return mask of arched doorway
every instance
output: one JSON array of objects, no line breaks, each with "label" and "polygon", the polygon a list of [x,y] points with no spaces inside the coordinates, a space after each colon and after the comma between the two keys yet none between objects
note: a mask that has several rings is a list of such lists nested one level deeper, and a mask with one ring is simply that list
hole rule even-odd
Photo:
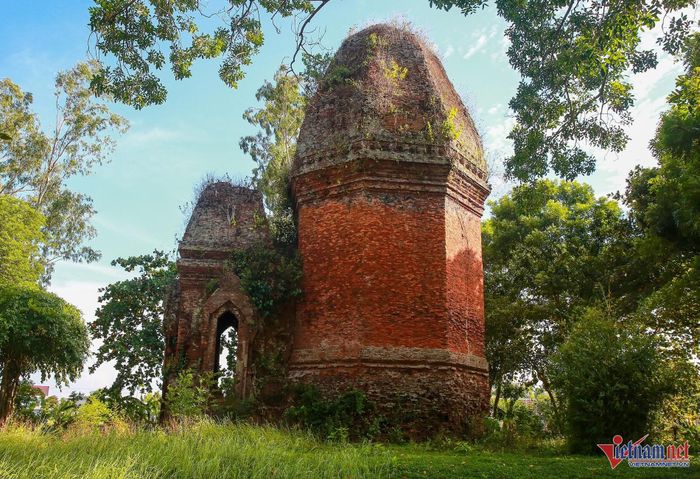
[{"label": "arched doorway", "polygon": [[238,333],[239,325],[236,317],[231,311],[225,311],[217,318],[216,335],[216,341],[213,373],[217,375],[217,384],[224,395],[232,393],[235,390],[236,376],[238,369],[238,351],[239,347],[238,338]]}]

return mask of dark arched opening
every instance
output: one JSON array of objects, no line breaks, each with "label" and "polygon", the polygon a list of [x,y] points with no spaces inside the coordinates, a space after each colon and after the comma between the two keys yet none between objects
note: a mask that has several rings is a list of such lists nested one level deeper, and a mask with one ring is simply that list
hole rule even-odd
[{"label": "dark arched opening", "polygon": [[214,363],[214,372],[218,378],[218,383],[222,390],[227,390],[232,388],[235,381],[236,366],[238,345],[238,321],[236,317],[233,313],[227,311],[220,315],[217,321],[215,358]]}]

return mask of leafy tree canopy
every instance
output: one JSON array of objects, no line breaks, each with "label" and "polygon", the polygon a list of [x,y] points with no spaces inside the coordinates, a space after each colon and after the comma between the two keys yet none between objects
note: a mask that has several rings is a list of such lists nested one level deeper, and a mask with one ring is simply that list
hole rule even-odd
[{"label": "leafy tree canopy", "polygon": [[102,364],[113,360],[117,375],[110,389],[120,394],[123,388],[129,390],[132,394],[136,391],[151,391],[154,379],[160,379],[164,352],[164,340],[162,323],[164,311],[164,302],[174,281],[176,272],[174,263],[166,253],[155,250],[153,254],[115,259],[111,264],[120,266],[128,272],[136,272],[137,276],[126,280],[113,283],[100,290],[102,295],[99,299],[101,305],[96,312],[96,319],[89,325],[92,338],[101,342],[96,354],[97,361],[91,367],[92,372]]},{"label": "leafy tree canopy", "polygon": [[551,395],[548,377],[549,358],[565,340],[580,314],[588,307],[604,300],[617,285],[615,264],[625,259],[615,238],[622,236],[626,228],[621,209],[615,200],[596,198],[590,186],[574,182],[538,181],[515,188],[511,193],[491,203],[492,215],[483,225],[483,253],[484,257],[487,339],[487,354],[494,383],[518,377],[539,379]]},{"label": "leafy tree canopy", "polygon": [[57,74],[55,83],[56,123],[49,135],[42,130],[36,114],[31,111],[32,97],[9,79],[0,80],[0,128],[11,140],[0,142],[0,194],[13,196],[24,200],[46,218],[43,227],[44,238],[41,249],[45,270],[45,281],[49,280],[55,261],[62,259],[76,261],[93,261],[99,258],[99,253],[83,243],[95,235],[95,230],[89,222],[94,212],[90,197],[67,189],[66,182],[71,177],[90,174],[94,167],[106,161],[114,146],[110,133],[114,131],[125,131],[127,124],[123,118],[112,113],[104,103],[96,100],[88,86],[99,66],[96,62],[80,63],[71,70]]},{"label": "leafy tree canopy", "polygon": [[678,77],[675,91],[668,97],[669,109],[662,114],[656,135],[651,144],[660,166],[653,168],[636,168],[629,176],[625,200],[640,232],[640,236],[636,243],[635,256],[650,272],[647,283],[649,291],[640,311],[640,317],[657,332],[671,336],[678,346],[698,353],[700,349],[700,174],[700,69],[700,33],[690,37],[685,47],[686,72]]},{"label": "leafy tree canopy", "polygon": [[255,135],[241,138],[240,145],[243,151],[249,154],[257,166],[253,171],[253,180],[265,196],[267,207],[272,211],[278,211],[289,208],[287,189],[291,164],[296,150],[296,141],[304,116],[306,101],[300,90],[298,78],[285,75],[286,67],[281,65],[274,77],[274,83],[265,81],[256,94],[256,100],[264,102],[261,108],[248,108],[242,117],[252,125],[259,127],[260,131]]},{"label": "leafy tree canopy", "polygon": [[44,224],[44,218],[24,201],[5,195],[0,195],[0,284],[17,284],[25,282],[35,283],[43,272],[40,251],[40,245],[44,238],[41,229]]},{"label": "leafy tree canopy", "polygon": [[[673,368],[673,364],[663,358],[661,353],[663,342],[634,323],[619,323],[607,317],[604,310],[593,308],[588,310],[574,328],[570,336],[553,358],[553,381],[566,403],[570,445],[575,452],[594,452],[598,444],[619,433],[624,437],[640,437],[649,431],[653,411],[660,406],[664,398],[677,391],[682,386],[681,374]],[[685,364],[685,369],[692,369],[689,364]]]},{"label": "leafy tree canopy", "polygon": [[[681,48],[694,22],[681,10],[694,4],[694,0],[619,0],[615,1],[545,0],[428,0],[432,7],[445,10],[456,8],[465,16],[491,4],[508,24],[506,34],[510,42],[508,54],[511,65],[522,77],[516,94],[509,104],[515,114],[516,124],[509,136],[514,142],[514,155],[506,159],[506,172],[515,179],[528,180],[544,176],[551,170],[561,177],[571,179],[595,170],[595,160],[586,146],[621,152],[628,139],[623,127],[631,122],[630,111],[634,101],[629,75],[657,67],[657,51],[641,49],[640,34],[664,21],[665,33],[657,41],[662,50],[675,54]],[[90,26],[95,37],[97,51],[116,60],[114,65],[104,65],[91,84],[98,93],[108,92],[118,100],[138,108],[164,102],[167,93],[157,73],[168,61],[176,79],[190,77],[192,63],[198,59],[224,57],[218,74],[225,83],[233,88],[244,75],[243,67],[249,63],[264,41],[260,18],[265,15],[274,22],[275,18],[295,16],[299,25],[292,63],[300,52],[309,56],[307,28],[318,11],[331,1],[227,0],[218,9],[198,0],[164,2],[157,0],[96,0],[90,11]],[[212,32],[203,34],[201,26],[215,23]],[[160,47],[169,47],[168,60]]]},{"label": "leafy tree canopy", "polygon": [[58,383],[65,383],[76,379],[81,372],[85,361],[89,353],[89,340],[86,326],[78,310],[57,296],[34,285],[0,285],[0,373],[2,377],[0,384],[0,424],[12,413],[15,395],[21,377],[39,371],[44,380],[52,375]]},{"label": "leafy tree canopy", "polygon": [[294,232],[293,215],[289,189],[289,175],[296,148],[296,141],[304,117],[306,98],[302,93],[299,78],[285,75],[286,67],[282,64],[275,75],[273,84],[267,81],[256,92],[256,99],[264,104],[259,108],[248,108],[243,116],[247,122],[260,128],[256,134],[241,138],[239,145],[244,152],[249,154],[257,166],[253,171],[252,183],[264,196],[266,207],[271,214],[270,225],[274,237],[286,243],[295,243],[296,237]]}]

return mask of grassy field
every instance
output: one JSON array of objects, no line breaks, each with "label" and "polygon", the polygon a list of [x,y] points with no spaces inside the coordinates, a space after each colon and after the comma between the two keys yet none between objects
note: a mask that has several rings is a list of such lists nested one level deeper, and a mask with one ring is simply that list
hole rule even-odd
[{"label": "grassy field", "polygon": [[176,432],[148,431],[96,434],[45,435],[25,428],[15,427],[0,432],[0,478],[44,478],[57,479],[80,478],[112,479],[121,478],[202,478],[375,478],[595,478],[600,477],[643,478],[700,477],[698,466],[694,465],[688,470],[634,470],[622,464],[613,472],[603,457],[565,456],[552,451],[533,453],[490,452],[481,448],[458,443],[450,446],[411,445],[389,446],[374,444],[330,444],[318,441],[303,433],[283,431],[270,427],[200,423]]}]

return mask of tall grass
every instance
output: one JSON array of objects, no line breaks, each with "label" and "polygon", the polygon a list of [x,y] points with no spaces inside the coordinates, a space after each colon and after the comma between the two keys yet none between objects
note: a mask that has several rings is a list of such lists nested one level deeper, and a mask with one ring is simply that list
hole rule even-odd
[{"label": "tall grass", "polygon": [[622,465],[613,471],[602,454],[595,456],[575,456],[562,454],[559,447],[531,452],[506,450],[495,452],[470,443],[451,441],[401,445],[337,444],[322,442],[303,432],[284,430],[273,427],[203,421],[165,431],[123,428],[101,433],[85,429],[73,430],[61,435],[44,433],[30,427],[15,425],[0,430],[0,479],[124,479],[311,478],[366,478],[437,479],[470,478],[524,479],[657,478],[698,477],[697,464],[682,470],[641,470]]},{"label": "tall grass", "polygon": [[220,424],[204,421],[167,432],[155,431],[68,434],[62,437],[44,434],[26,427],[15,426],[0,433],[0,478],[47,478],[58,479],[81,478],[107,479],[126,478],[250,478],[339,478],[388,477],[392,468],[390,455],[382,447],[369,444],[337,445],[322,443],[303,433],[294,431],[284,431],[271,427],[236,424]]}]

